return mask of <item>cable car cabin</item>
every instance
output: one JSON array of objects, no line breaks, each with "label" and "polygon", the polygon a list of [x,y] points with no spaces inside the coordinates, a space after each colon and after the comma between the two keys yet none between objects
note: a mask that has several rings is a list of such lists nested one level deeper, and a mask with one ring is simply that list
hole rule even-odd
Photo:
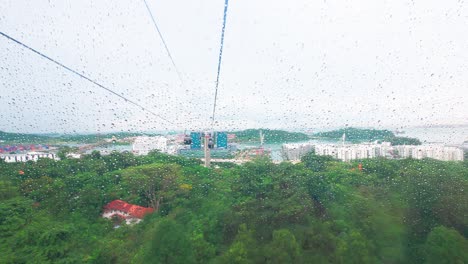
[{"label": "cable car cabin", "polygon": [[190,145],[192,143],[192,139],[191,136],[186,134],[184,137],[184,145]]}]

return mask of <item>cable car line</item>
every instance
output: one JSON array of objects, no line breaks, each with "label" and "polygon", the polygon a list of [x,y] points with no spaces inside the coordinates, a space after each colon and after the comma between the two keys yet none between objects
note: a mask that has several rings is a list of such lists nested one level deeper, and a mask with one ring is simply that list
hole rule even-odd
[{"label": "cable car line", "polygon": [[217,75],[215,87],[215,91],[213,108],[212,117],[212,126],[214,125],[216,108],[217,100],[218,89],[219,85],[219,81],[221,66],[223,52],[224,40],[225,31],[227,15],[229,0],[225,0],[224,10],[223,17],[223,23],[221,35],[221,42],[219,55],[218,60]]},{"label": "cable car line", "polygon": [[184,83],[180,72],[177,67],[169,49],[161,32],[152,13],[150,8],[146,0],[143,0],[144,3],[148,12],[155,27],[157,32],[159,35],[163,44],[170,59],[182,84],[184,87]]},{"label": "cable car line", "polygon": [[173,122],[165,118],[160,115],[155,113],[147,108],[139,104],[138,103],[127,98],[102,85],[86,76],[59,62],[27,45],[18,40],[17,40],[2,32],[0,32],[0,36],[1,35],[10,40],[31,51],[65,69],[92,83],[101,88],[117,96],[126,101],[157,117],[171,124],[175,124]]}]

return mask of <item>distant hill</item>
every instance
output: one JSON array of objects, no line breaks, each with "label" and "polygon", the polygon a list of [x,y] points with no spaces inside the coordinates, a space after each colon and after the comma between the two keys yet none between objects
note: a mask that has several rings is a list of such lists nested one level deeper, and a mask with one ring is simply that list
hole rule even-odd
[{"label": "distant hill", "polygon": [[310,139],[306,134],[302,133],[294,132],[290,132],[282,130],[259,129],[248,129],[246,130],[233,132],[236,136],[235,142],[241,143],[260,142],[260,135],[259,137],[260,130],[264,133],[264,143],[268,144],[269,143],[281,143],[290,142],[305,141]]},{"label": "distant hill", "polygon": [[346,136],[346,140],[351,142],[356,141],[371,141],[380,140],[391,137],[395,137],[392,131],[386,130],[367,129],[353,128],[344,128],[342,129],[335,130],[324,132],[316,133],[314,136],[331,139],[341,139],[344,133]]},{"label": "distant hill", "polygon": [[119,139],[122,138],[143,135],[147,133],[137,133],[123,132],[100,134],[57,134],[41,135],[35,134],[13,133],[6,132],[0,131],[0,144],[31,144],[46,143],[51,144],[63,142],[91,143],[99,142],[106,138],[110,138],[114,136]]},{"label": "distant hill", "polygon": [[145,135],[149,135],[145,133],[122,132],[116,132],[116,133],[94,134],[77,134],[61,135],[56,138],[60,140],[60,141],[71,142],[89,143],[93,143],[101,141],[105,139],[110,138],[114,136],[118,139],[122,139],[122,138],[138,136]]},{"label": "distant hill", "polygon": [[314,134],[315,137],[324,138],[328,139],[341,140],[343,134],[346,134],[346,141],[352,142],[354,143],[363,142],[384,141],[389,142],[393,145],[420,145],[421,143],[419,139],[406,137],[398,137],[392,132],[388,130],[367,129],[353,128],[345,128],[326,132],[322,132]]},{"label": "distant hill", "polygon": [[51,139],[50,138],[50,137],[42,135],[31,134],[15,133],[11,133],[0,131],[0,144],[5,144],[18,143],[22,144],[35,143],[43,143]]}]

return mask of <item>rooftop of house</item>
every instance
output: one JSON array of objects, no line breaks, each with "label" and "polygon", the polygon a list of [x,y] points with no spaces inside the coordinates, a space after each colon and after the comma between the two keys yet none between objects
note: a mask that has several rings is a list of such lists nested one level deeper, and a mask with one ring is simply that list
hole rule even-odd
[{"label": "rooftop of house", "polygon": [[141,219],[147,214],[153,213],[154,209],[152,208],[144,207],[127,203],[121,200],[113,200],[103,207],[105,211],[110,210],[118,211],[126,213],[131,216],[137,218]]}]

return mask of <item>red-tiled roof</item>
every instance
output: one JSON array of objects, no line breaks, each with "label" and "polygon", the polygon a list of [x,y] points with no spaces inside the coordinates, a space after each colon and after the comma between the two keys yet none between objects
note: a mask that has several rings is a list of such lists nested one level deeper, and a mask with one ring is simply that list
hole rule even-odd
[{"label": "red-tiled roof", "polygon": [[128,214],[136,218],[142,219],[146,214],[153,213],[154,209],[131,204],[125,202],[121,200],[114,200],[104,206],[104,210],[114,210],[123,212]]}]

